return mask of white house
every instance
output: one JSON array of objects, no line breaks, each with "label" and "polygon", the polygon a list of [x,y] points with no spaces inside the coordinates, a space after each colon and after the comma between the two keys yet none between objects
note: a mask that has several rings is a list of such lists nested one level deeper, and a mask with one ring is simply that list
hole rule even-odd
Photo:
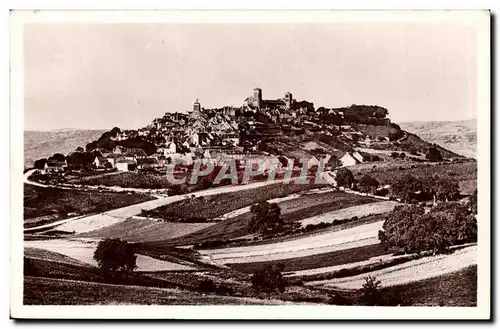
[{"label": "white house", "polygon": [[340,162],[341,161],[343,166],[351,166],[357,164],[358,162],[354,156],[347,152],[340,158]]},{"label": "white house", "polygon": [[176,142],[170,142],[164,150],[164,155],[166,156],[170,154],[174,154],[177,153],[177,147],[175,143]]},{"label": "white house", "polygon": [[132,171],[136,169],[137,165],[137,164],[135,161],[126,159],[118,159],[115,164],[116,168],[120,171]]}]

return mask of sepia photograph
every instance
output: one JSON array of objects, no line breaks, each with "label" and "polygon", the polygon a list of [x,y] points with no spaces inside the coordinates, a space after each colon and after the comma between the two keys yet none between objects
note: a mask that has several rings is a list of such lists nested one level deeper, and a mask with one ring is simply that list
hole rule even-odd
[{"label": "sepia photograph", "polygon": [[490,11],[128,11],[11,11],[11,316],[15,318],[79,318],[348,319],[488,319],[490,315]]}]

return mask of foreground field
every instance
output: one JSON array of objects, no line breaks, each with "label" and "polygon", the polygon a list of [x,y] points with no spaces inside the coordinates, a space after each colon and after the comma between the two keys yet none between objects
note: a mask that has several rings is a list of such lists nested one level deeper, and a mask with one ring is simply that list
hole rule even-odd
[{"label": "foreground field", "polygon": [[455,306],[470,307],[477,306],[477,265],[472,265],[458,271],[415,282],[402,285],[388,287],[382,289],[382,294],[388,296],[394,296],[400,305],[429,306],[446,306],[451,307]]},{"label": "foreground field", "polygon": [[104,212],[113,209],[152,200],[153,198],[147,195],[134,193],[123,193],[101,192],[97,193],[93,192],[52,188],[45,188],[24,184],[24,209],[25,227],[32,227],[46,224],[70,217],[99,212]]},{"label": "foreground field", "polygon": [[129,286],[80,281],[34,277],[24,277],[24,304],[29,305],[135,305],[139,304],[152,305],[278,305],[291,304],[277,299],[267,300],[263,299],[210,295],[176,289],[135,286]]}]

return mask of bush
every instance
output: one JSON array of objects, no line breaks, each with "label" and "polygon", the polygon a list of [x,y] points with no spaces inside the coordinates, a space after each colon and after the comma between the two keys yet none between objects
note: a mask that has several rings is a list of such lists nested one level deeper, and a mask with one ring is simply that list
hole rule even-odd
[{"label": "bush", "polygon": [[199,282],[199,291],[204,292],[213,292],[216,290],[216,286],[213,281],[209,279],[205,279],[205,280]]},{"label": "bush", "polygon": [[284,292],[286,288],[286,282],[281,273],[284,268],[283,264],[272,264],[274,265],[267,266],[254,272],[251,279],[252,286],[258,291],[263,292]]},{"label": "bush", "polygon": [[443,158],[440,151],[435,147],[434,146],[430,148],[429,148],[426,155],[426,159],[432,162],[438,162],[443,160]]},{"label": "bush", "polygon": [[376,179],[369,175],[364,175],[359,181],[358,186],[359,184],[359,190],[364,193],[374,193],[379,186],[379,182]]},{"label": "bush", "polygon": [[351,188],[354,181],[354,176],[352,172],[349,169],[345,168],[340,168],[337,172],[335,178],[336,181],[338,185],[344,187]]},{"label": "bush", "polygon": [[125,241],[123,241],[118,238],[106,238],[100,241],[93,255],[93,259],[97,261],[99,267],[107,272],[120,271],[125,271],[129,272],[134,270],[136,267],[136,259],[137,257],[134,252],[132,245]]},{"label": "bush", "polygon": [[377,280],[376,277],[369,276],[365,277],[365,282],[360,290],[361,295],[360,300],[363,305],[367,305],[372,306],[379,305],[381,300],[381,296],[380,287],[381,281]]},{"label": "bush", "polygon": [[250,210],[252,217],[249,223],[249,232],[253,233],[256,232],[275,232],[277,228],[283,224],[283,220],[281,216],[281,210],[278,204],[274,203],[269,203],[265,201],[250,206]]}]

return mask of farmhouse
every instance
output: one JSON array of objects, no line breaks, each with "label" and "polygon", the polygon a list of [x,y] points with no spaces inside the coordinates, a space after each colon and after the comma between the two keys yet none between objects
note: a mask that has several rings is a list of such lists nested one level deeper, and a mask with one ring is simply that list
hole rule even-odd
[{"label": "farmhouse", "polygon": [[160,166],[160,165],[157,159],[150,157],[148,158],[141,158],[137,159],[137,168],[139,169],[156,168]]},{"label": "farmhouse", "polygon": [[117,160],[115,165],[118,170],[121,171],[134,171],[137,167],[137,162],[133,160],[127,159],[122,158]]},{"label": "farmhouse", "polygon": [[116,167],[116,161],[121,158],[123,158],[124,157],[120,154],[110,153],[105,155],[106,160],[110,163],[112,168]]},{"label": "farmhouse", "polygon": [[67,166],[67,162],[66,160],[62,161],[57,161],[53,160],[51,161],[47,161],[45,164],[44,169],[46,173],[56,173],[63,172]]},{"label": "farmhouse", "polygon": [[96,156],[93,162],[94,167],[97,168],[108,168],[112,167],[112,165],[109,160],[105,157],[101,156]]},{"label": "farmhouse", "polygon": [[354,157],[352,153],[346,152],[340,159],[341,162],[344,167],[347,166],[351,166],[360,163],[360,161],[355,157]]},{"label": "farmhouse", "polygon": [[124,152],[122,154],[126,160],[135,160],[139,158],[143,158],[148,156],[147,155],[146,152],[142,149],[138,148],[132,148],[128,149]]}]

